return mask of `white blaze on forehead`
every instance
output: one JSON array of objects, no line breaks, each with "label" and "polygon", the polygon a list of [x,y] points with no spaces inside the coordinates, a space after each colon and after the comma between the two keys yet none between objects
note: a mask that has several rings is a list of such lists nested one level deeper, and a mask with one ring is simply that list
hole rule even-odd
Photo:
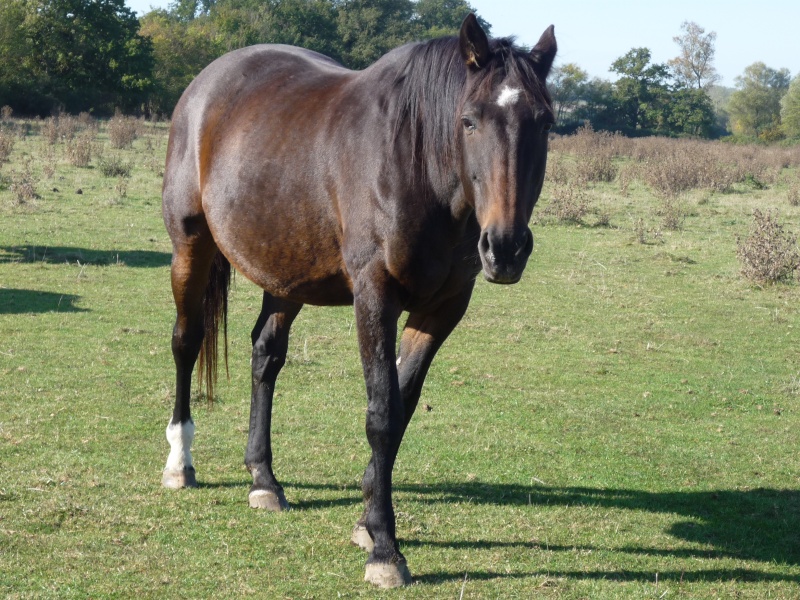
[{"label": "white blaze on forehead", "polygon": [[498,105],[502,107],[510,106],[518,100],[522,90],[518,88],[513,88],[507,85],[502,88],[502,89],[497,101]]}]

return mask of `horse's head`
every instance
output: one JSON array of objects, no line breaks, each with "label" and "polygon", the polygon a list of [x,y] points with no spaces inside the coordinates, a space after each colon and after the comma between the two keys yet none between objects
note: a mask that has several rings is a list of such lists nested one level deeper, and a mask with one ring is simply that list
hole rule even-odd
[{"label": "horse's head", "polygon": [[544,84],[556,54],[556,42],[552,26],[546,30],[531,52],[519,51],[507,40],[489,41],[474,15],[470,14],[463,23],[460,34],[460,50],[468,70],[466,91],[460,110],[461,179],[467,199],[474,208],[481,231],[478,247],[486,280],[497,283],[516,283],[520,278],[533,247],[533,239],[528,223],[541,191],[545,172],[548,133],[555,120],[550,98]]}]

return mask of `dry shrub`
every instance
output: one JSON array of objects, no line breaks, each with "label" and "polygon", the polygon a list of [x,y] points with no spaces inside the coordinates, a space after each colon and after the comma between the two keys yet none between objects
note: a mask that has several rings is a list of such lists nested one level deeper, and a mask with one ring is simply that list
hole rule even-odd
[{"label": "dry shrub", "polygon": [[572,176],[570,167],[567,163],[566,159],[560,154],[551,154],[548,158],[545,179],[548,183],[552,183],[558,185],[566,185]]},{"label": "dry shrub", "polygon": [[671,231],[677,231],[681,229],[686,216],[686,212],[681,202],[675,198],[669,197],[664,200],[660,208],[659,213],[662,219],[661,224],[664,229]]},{"label": "dry shrub", "polygon": [[791,206],[800,206],[800,172],[793,178],[788,181],[787,197],[788,201]]},{"label": "dry shrub", "polygon": [[0,128],[0,163],[4,162],[8,160],[13,150],[15,139],[11,131]]},{"label": "dry shrub", "polygon": [[127,198],[128,180],[125,176],[119,176],[116,181],[114,189],[120,199]]},{"label": "dry shrub", "polygon": [[55,145],[59,139],[59,133],[57,121],[54,117],[49,117],[43,121],[41,128],[41,133],[49,145]]},{"label": "dry shrub", "polygon": [[786,231],[783,225],[778,221],[777,214],[769,211],[765,212],[755,209],[749,234],[745,239],[737,238],[737,256],[741,264],[741,273],[746,279],[760,284],[773,283],[791,279],[793,275],[800,267],[800,253],[797,246],[797,238],[793,233]]},{"label": "dry shrub", "polygon": [[558,221],[572,223],[580,223],[589,210],[589,201],[586,193],[577,183],[571,183],[564,185],[557,185],[552,187],[550,203],[543,210],[543,214],[555,217]]},{"label": "dry shrub", "polygon": [[636,164],[630,162],[623,165],[617,172],[617,181],[621,192],[623,196],[628,196],[631,183],[638,177],[638,169]]},{"label": "dry shrub", "polygon": [[675,197],[684,192],[694,189],[705,189],[718,192],[728,191],[739,178],[734,168],[715,157],[711,143],[705,142],[656,138],[649,138],[640,142],[640,152],[643,157],[642,174],[644,181],[659,195],[666,198]]},{"label": "dry shrub", "polygon": [[608,152],[598,148],[594,153],[579,159],[576,165],[577,177],[579,181],[590,182],[610,182],[614,180],[617,172],[617,168],[614,164],[611,156]]},{"label": "dry shrub", "polygon": [[131,147],[133,143],[139,134],[139,122],[134,118],[124,116],[118,113],[108,122],[107,130],[111,146],[114,148],[121,149]]},{"label": "dry shrub", "polygon": [[13,113],[13,109],[8,105],[4,105],[0,110],[0,118],[4,121],[9,121],[11,118]]},{"label": "dry shrub", "polygon": [[24,204],[39,197],[37,191],[37,187],[39,180],[33,173],[30,159],[23,164],[21,171],[12,170],[10,176],[11,183],[10,188],[12,196],[17,204]]},{"label": "dry shrub", "polygon": [[158,177],[163,177],[165,169],[165,163],[163,159],[156,155],[150,155],[145,161],[145,166],[151,171]]},{"label": "dry shrub", "polygon": [[100,156],[98,160],[98,167],[103,175],[106,177],[130,177],[133,168],[133,164],[128,162],[123,161],[119,155],[112,155],[108,156]]},{"label": "dry shrub", "polygon": [[572,154],[576,158],[575,173],[579,183],[602,182],[612,182],[616,176],[617,168],[613,161],[622,151],[623,144],[621,135],[607,132],[595,132],[588,123],[570,136],[566,136],[555,139],[553,146],[556,151]]},{"label": "dry shrub", "polygon": [[56,119],[58,136],[60,141],[68,142],[74,139],[77,133],[79,126],[79,121],[74,117],[70,115],[61,115]]},{"label": "dry shrub", "polygon": [[79,167],[88,167],[90,162],[93,149],[94,137],[94,132],[90,130],[85,130],[75,138],[67,142],[66,151],[68,161],[73,165]]}]

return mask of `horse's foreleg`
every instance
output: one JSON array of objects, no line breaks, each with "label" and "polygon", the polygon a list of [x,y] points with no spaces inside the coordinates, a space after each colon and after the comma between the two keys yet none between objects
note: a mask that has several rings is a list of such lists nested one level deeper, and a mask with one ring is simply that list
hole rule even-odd
[{"label": "horse's foreleg", "polygon": [[[403,434],[411,419],[418,403],[424,381],[435,354],[464,315],[472,293],[472,284],[460,294],[448,300],[431,312],[410,314],[402,334],[397,365],[400,391],[404,407],[404,417]],[[362,479],[365,506],[363,514],[355,526],[351,539],[352,543],[367,551],[372,551],[373,541],[366,528],[366,521],[372,497],[375,473],[374,464],[371,460]]]},{"label": "horse's foreleg", "polygon": [[253,344],[252,359],[252,390],[249,435],[245,458],[245,463],[254,479],[249,494],[250,507],[277,511],[289,509],[282,487],[277,482],[272,469],[272,453],[270,436],[272,404],[276,379],[285,362],[288,346],[289,330],[302,305],[279,300],[264,292],[262,310],[251,336]]},{"label": "horse's foreleg", "polygon": [[190,410],[191,377],[204,337],[203,310],[203,299],[211,263],[217,250],[209,236],[209,243],[175,244],[171,272],[172,289],[177,311],[177,316],[172,335],[172,349],[176,370],[176,395],[173,415],[167,428],[166,435],[170,448],[162,479],[162,485],[169,488],[196,487],[197,483],[191,454],[191,450],[195,429]]},{"label": "horse's foreleg", "polygon": [[392,506],[392,470],[402,436],[404,419],[404,410],[400,392],[395,361],[395,345],[397,333],[397,322],[401,309],[387,274],[373,265],[354,282],[355,313],[360,351],[368,398],[366,433],[372,452],[372,493],[365,525],[374,544],[367,561],[365,579],[382,587],[395,587],[410,583],[411,579],[405,559],[399,550],[395,530],[395,518]]}]

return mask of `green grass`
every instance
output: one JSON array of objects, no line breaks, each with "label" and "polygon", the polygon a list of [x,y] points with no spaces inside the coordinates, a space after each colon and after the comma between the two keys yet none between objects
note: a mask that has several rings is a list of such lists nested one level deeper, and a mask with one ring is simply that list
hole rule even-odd
[{"label": "green grass", "polygon": [[[306,308],[297,319],[276,401],[274,425],[275,469],[295,510],[280,515],[248,509],[249,476],[242,464],[249,406],[249,333],[261,304],[257,288],[238,276],[230,299],[230,382],[221,381],[214,407],[197,402],[194,456],[201,488],[173,493],[158,485],[168,448],[164,435],[172,404],[173,362],[168,344],[174,315],[169,287],[170,244],[160,219],[160,178],[144,165],[152,154],[141,139],[121,155],[135,164],[126,199],[115,197],[115,179],[102,178],[98,168],[70,168],[59,149],[55,177],[38,182],[40,199],[18,206],[6,184],[0,190],[0,596],[15,598],[153,597],[234,598],[250,595],[273,598],[388,597],[463,598],[796,598],[800,592],[800,406],[800,287],[796,284],[757,288],[738,277],[735,236],[747,233],[752,208],[776,206],[791,230],[800,231],[800,208],[788,206],[782,186],[709,196],[698,191],[683,198],[689,214],[682,227],[637,244],[633,225],[638,217],[657,230],[659,202],[639,183],[623,198],[613,183],[592,188],[592,201],[610,214],[611,227],[565,226],[544,221],[535,225],[536,248],[522,283],[508,288],[479,282],[469,312],[433,364],[418,412],[401,449],[394,475],[398,536],[417,584],[385,593],[362,583],[365,555],[347,542],[360,509],[359,479],[370,452],[363,433],[365,398],[351,308]],[[28,153],[41,174],[40,139],[18,140],[10,162],[0,172],[6,178]],[[164,128],[148,131],[155,153],[165,153]]]}]

